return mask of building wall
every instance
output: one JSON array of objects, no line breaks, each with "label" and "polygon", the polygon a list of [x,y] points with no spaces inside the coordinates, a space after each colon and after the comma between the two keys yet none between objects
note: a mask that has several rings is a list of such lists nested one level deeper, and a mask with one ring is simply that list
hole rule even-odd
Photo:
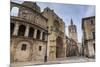
[{"label": "building wall", "polygon": [[67,45],[66,50],[66,56],[69,57],[75,56],[79,56],[79,49],[76,42],[72,39],[67,37],[66,35],[66,41]]},{"label": "building wall", "polygon": [[[48,60],[56,60],[58,58],[57,55],[60,55],[59,58],[65,58],[66,56],[66,41],[65,36],[64,23],[61,18],[56,15],[54,11],[48,8],[45,8],[42,14],[47,18],[48,18],[47,27],[48,25],[48,35],[49,33],[48,38],[48,46],[47,50],[48,48],[47,52]],[[57,42],[58,44],[57,39],[57,38],[60,38],[62,42],[62,48],[57,48],[57,44],[58,46]],[[63,50],[58,50],[61,49]],[[59,52],[60,51],[62,52]]]},{"label": "building wall", "polygon": [[[16,62],[44,62],[46,54],[47,38],[47,19],[43,16],[40,14],[39,10],[35,10],[31,8],[32,6],[31,4],[30,6],[23,4],[25,5],[21,4],[11,3],[13,2],[10,3],[14,5],[10,6],[12,7],[11,9],[12,11],[13,7],[17,7],[15,6],[19,7],[19,11],[18,16],[11,16],[11,34],[10,32],[11,36],[11,41],[10,39],[11,43],[11,63]],[[28,4],[30,3],[29,1]]]},{"label": "building wall", "polygon": [[95,16],[91,16],[93,17],[87,17],[82,19],[82,26],[84,39],[83,41],[84,43],[84,48],[85,46],[84,51],[85,56],[90,57],[95,57]]},{"label": "building wall", "polygon": [[[18,37],[20,38],[16,37],[18,38],[15,37],[13,39],[12,37],[11,44],[11,53],[13,56],[13,57],[12,61],[15,62],[26,62],[31,61],[35,62],[38,61],[43,62],[44,60],[45,55],[46,51],[45,53],[46,49],[46,42],[39,41],[26,38],[22,38]],[[23,43],[24,44],[28,45],[27,46],[26,50],[21,50],[22,48]],[[41,46],[41,50],[39,50],[39,46]]]},{"label": "building wall", "polygon": [[[20,19],[26,20],[29,21],[30,23],[32,23],[32,24],[37,24],[39,26],[46,28],[47,25],[46,25],[47,23],[46,22],[47,22],[47,19],[43,15],[41,15],[41,12],[39,11],[41,9],[37,8],[38,9],[38,11],[34,9],[36,9],[36,7],[34,7],[34,6],[37,6],[37,4],[36,4],[33,6],[32,2],[29,2],[26,4],[26,2],[23,3],[22,4],[13,3],[13,2],[11,2],[11,12],[13,10],[14,7],[18,8],[18,10],[19,12],[18,12],[18,17],[20,17]],[[31,5],[27,5],[27,4],[30,4],[31,3]],[[40,21],[42,21],[41,24]],[[26,4],[26,5],[25,4]],[[34,7],[34,8],[33,7]]]},{"label": "building wall", "polygon": [[[43,62],[47,60],[49,61],[49,60],[53,61],[51,60],[56,60],[58,58],[65,58],[66,56],[66,45],[65,32],[65,28],[64,30],[65,25],[62,19],[56,15],[54,11],[45,9],[44,10],[41,14],[40,9],[39,7],[38,7],[36,3],[35,2],[32,6],[32,2],[24,2],[23,4],[19,4],[11,2],[11,9],[12,11],[13,7],[18,7],[19,9],[19,11],[18,16],[11,16],[11,41],[10,39],[11,43],[11,60],[12,64],[14,62]],[[25,49],[25,43],[27,47]],[[32,30],[29,29],[32,28]],[[61,47],[61,48],[59,47],[60,45]],[[24,47],[23,45],[24,43]],[[34,7],[35,6],[37,7]]]}]

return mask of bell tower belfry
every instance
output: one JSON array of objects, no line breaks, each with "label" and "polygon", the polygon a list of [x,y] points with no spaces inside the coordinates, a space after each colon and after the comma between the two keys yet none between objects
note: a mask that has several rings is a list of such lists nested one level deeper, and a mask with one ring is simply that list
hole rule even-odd
[{"label": "bell tower belfry", "polygon": [[77,35],[77,30],[76,25],[73,24],[73,20],[71,19],[70,25],[68,26],[69,36],[71,38],[75,41],[78,42]]}]

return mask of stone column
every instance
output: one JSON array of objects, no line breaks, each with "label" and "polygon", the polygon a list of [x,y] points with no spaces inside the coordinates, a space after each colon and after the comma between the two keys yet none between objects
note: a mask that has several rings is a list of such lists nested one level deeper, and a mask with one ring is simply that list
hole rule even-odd
[{"label": "stone column", "polygon": [[24,36],[28,37],[29,31],[29,25],[26,26],[25,35]]},{"label": "stone column", "polygon": [[43,35],[43,31],[41,31],[40,36],[40,40],[42,40]]},{"label": "stone column", "polygon": [[34,34],[33,38],[37,39],[36,38],[37,34],[37,29],[34,30]]},{"label": "stone column", "polygon": [[16,23],[14,29],[13,35],[17,35],[16,36],[18,35],[19,25],[20,24]]}]

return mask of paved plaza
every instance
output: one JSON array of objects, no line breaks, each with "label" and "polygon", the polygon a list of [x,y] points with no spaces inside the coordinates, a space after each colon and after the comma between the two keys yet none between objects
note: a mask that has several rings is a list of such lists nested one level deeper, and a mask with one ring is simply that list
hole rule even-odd
[{"label": "paved plaza", "polygon": [[26,62],[16,63],[10,64],[13,66],[11,67],[16,67],[17,65],[17,67],[22,65],[26,65],[24,66],[29,65],[39,65],[43,64],[41,65],[47,64],[45,65],[52,64],[63,64],[72,63],[76,63],[89,62],[95,62],[95,59],[91,58],[82,57],[78,57],[74,56],[75,57],[68,57],[64,59],[60,58],[55,61],[41,62],[36,63],[30,62]]}]

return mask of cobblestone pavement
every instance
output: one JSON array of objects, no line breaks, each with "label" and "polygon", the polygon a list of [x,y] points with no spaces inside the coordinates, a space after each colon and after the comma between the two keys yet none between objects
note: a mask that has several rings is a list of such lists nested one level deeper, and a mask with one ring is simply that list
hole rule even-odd
[{"label": "cobblestone pavement", "polygon": [[24,63],[20,62],[22,63],[11,64],[12,67],[17,67],[21,66],[22,67],[23,65],[27,66],[25,65],[37,65],[50,64],[60,64],[65,63],[63,64],[68,63],[75,63],[88,62],[95,62],[95,59],[91,58],[79,57],[68,57],[63,59],[61,58],[60,58],[55,61],[42,62],[37,63],[29,62]]}]

